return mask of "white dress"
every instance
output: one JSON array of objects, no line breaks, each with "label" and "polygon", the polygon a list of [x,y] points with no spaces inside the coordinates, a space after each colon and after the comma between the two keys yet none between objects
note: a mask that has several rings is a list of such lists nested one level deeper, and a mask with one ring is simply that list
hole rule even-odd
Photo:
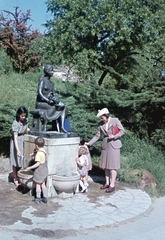
[{"label": "white dress", "polygon": [[85,177],[87,173],[87,171],[88,159],[86,155],[81,155],[79,158],[80,161],[83,166],[79,166],[77,163],[77,169],[81,177]]}]

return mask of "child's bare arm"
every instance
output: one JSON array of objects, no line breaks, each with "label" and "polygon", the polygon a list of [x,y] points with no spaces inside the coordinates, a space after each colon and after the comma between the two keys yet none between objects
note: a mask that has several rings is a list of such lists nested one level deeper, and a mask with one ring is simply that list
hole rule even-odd
[{"label": "child's bare arm", "polygon": [[84,164],[81,163],[79,159],[80,158],[76,158],[76,162],[79,166],[83,166]]},{"label": "child's bare arm", "polygon": [[24,171],[27,172],[38,167],[40,164],[40,162],[38,161],[33,165],[31,166],[26,168]]}]

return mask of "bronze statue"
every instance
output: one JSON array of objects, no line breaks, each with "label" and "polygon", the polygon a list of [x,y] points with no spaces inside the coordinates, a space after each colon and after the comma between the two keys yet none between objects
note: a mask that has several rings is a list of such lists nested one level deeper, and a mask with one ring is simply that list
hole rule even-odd
[{"label": "bronze statue", "polygon": [[[53,67],[51,64],[47,64],[44,68],[44,76],[41,77],[39,81],[38,88],[38,92],[36,102],[36,110],[29,112],[34,115],[33,116],[33,126],[34,130],[43,131],[45,132],[47,127],[47,123],[50,121],[56,120],[56,124],[58,132],[68,132],[64,129],[64,125],[66,108],[64,104],[58,97],[56,93],[54,88],[54,84],[50,79],[53,75]],[[61,123],[61,128],[59,129],[58,119],[60,119]],[[42,121],[38,122],[39,118]]]}]

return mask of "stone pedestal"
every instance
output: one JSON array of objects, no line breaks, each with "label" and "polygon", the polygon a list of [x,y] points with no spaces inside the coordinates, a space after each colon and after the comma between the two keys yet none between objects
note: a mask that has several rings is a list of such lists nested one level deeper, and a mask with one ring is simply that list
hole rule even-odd
[{"label": "stone pedestal", "polygon": [[[77,165],[75,160],[78,155],[78,151],[80,139],[79,137],[53,138],[48,138],[44,137],[45,143],[44,149],[46,150],[47,161],[48,167],[48,176],[47,181],[48,193],[48,197],[52,197],[57,195],[57,193],[54,187],[53,186],[53,175],[60,174],[60,175],[65,174],[63,175],[71,174],[77,172]],[[25,168],[27,166],[29,161],[30,161],[30,153],[33,153],[35,146],[34,141],[37,137],[38,136],[30,135],[25,135],[24,148],[25,149],[24,154],[24,164]]]}]

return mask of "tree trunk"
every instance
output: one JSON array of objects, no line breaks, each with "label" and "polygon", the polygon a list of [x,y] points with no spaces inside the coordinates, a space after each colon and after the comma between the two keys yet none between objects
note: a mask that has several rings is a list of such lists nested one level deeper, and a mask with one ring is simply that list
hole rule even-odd
[{"label": "tree trunk", "polygon": [[108,72],[109,71],[104,71],[101,76],[98,82],[99,86],[101,86],[104,79]]}]

